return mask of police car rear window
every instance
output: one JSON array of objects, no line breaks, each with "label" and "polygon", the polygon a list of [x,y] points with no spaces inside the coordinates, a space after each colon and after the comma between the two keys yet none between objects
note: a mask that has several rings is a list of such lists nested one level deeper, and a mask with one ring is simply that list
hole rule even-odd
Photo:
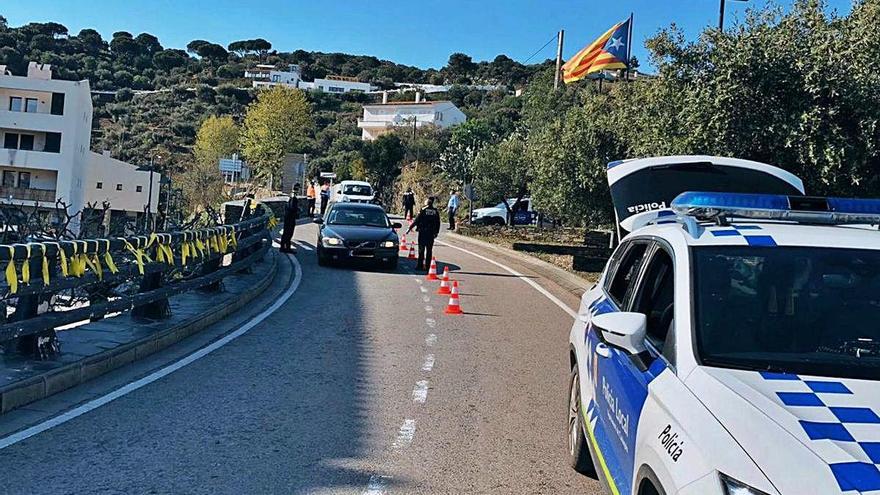
[{"label": "police car rear window", "polygon": [[880,378],[880,288],[880,250],[803,247],[705,246],[694,248],[694,326],[699,358],[706,365],[833,377],[873,379]]}]

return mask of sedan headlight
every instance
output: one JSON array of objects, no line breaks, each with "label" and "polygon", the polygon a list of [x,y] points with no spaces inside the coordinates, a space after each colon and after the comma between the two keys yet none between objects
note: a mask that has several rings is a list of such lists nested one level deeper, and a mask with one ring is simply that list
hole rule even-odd
[{"label": "sedan headlight", "polygon": [[396,242],[392,241],[385,241],[381,243],[381,247],[386,248],[392,248],[396,246],[397,244]]},{"label": "sedan headlight", "polygon": [[722,473],[718,473],[726,495],[767,495],[766,492],[761,491],[745,484]]},{"label": "sedan headlight", "polygon": [[324,239],[325,244],[328,245],[333,246],[337,246],[342,244],[342,240],[338,238],[333,237],[329,237]]}]

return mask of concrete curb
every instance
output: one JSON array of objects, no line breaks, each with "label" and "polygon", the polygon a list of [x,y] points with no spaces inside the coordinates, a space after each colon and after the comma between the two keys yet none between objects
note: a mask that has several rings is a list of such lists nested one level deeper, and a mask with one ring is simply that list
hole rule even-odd
[{"label": "concrete curb", "polygon": [[206,311],[149,336],[116,347],[78,361],[27,379],[12,383],[0,389],[0,414],[4,414],[14,409],[45,398],[83,383],[137,360],[142,359],[160,350],[168,347],[196,333],[228,316],[246,305],[270,286],[276,273],[279,255],[271,248],[268,253],[271,264],[264,277],[256,283],[252,290],[245,291],[232,301],[226,300]]},{"label": "concrete curb", "polygon": [[591,288],[593,284],[548,262],[510,249],[477,239],[446,231],[445,236],[446,240],[451,240],[489,250],[522,263],[538,274],[552,281],[580,299],[584,292]]}]

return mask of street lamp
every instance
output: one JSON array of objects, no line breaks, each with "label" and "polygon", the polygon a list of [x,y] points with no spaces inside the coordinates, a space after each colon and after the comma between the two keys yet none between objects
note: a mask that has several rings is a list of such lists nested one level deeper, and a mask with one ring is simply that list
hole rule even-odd
[{"label": "street lamp", "polygon": [[[719,31],[723,32],[726,0],[720,0],[719,23]],[[730,0],[733,1],[746,2],[749,0]]]}]

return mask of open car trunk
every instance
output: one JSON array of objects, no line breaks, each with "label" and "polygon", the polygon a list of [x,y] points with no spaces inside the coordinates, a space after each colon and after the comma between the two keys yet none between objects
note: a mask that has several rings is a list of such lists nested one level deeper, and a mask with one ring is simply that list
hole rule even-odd
[{"label": "open car trunk", "polygon": [[804,195],[803,183],[797,176],[774,166],[758,162],[729,158],[706,156],[668,156],[663,157],[623,160],[609,163],[607,173],[616,219],[619,239],[650,218],[656,217],[658,211],[668,209],[672,200],[682,192],[691,191]]}]

